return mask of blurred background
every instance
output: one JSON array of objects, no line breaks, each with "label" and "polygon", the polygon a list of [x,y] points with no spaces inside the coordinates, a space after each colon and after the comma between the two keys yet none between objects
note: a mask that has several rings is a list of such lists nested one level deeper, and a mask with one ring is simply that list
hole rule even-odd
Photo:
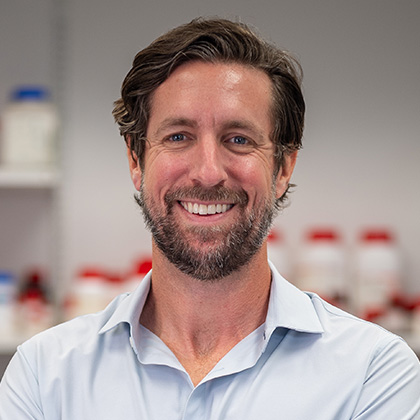
[{"label": "blurred background", "polygon": [[[256,27],[262,35],[281,47],[295,53],[304,68],[304,91],[307,107],[304,147],[300,154],[293,179],[297,187],[291,196],[291,203],[277,219],[272,244],[271,258],[278,262],[280,272],[297,284],[310,270],[337,270],[336,264],[342,264],[343,293],[355,294],[357,258],[367,241],[360,238],[368,231],[380,236],[388,251],[376,255],[376,261],[392,262],[393,287],[375,284],[368,293],[374,294],[382,288],[392,289],[392,305],[403,308],[392,321],[414,341],[413,313],[420,305],[420,222],[420,199],[417,190],[420,186],[420,97],[419,2],[382,0],[259,0],[212,0],[118,0],[2,0],[0,18],[0,114],[5,117],[14,104],[9,95],[18,87],[43,87],[51,93],[50,100],[57,112],[59,124],[55,157],[46,165],[7,164],[3,145],[10,140],[3,135],[0,151],[0,232],[0,292],[28,306],[20,309],[21,325],[39,324],[43,327],[83,311],[83,303],[76,304],[73,290],[78,283],[83,293],[94,295],[104,276],[108,282],[107,297],[137,280],[149,265],[150,239],[133,198],[133,190],[126,161],[125,146],[111,115],[114,101],[135,54],[158,36],[171,28],[201,15],[239,19]],[[37,331],[37,325],[15,339],[3,321],[3,345],[0,337],[0,354],[10,354],[20,339]],[[318,247],[320,237],[328,242],[328,249],[320,252],[325,267],[315,267],[308,247]],[[314,282],[307,278],[301,283],[309,288]],[[51,304],[47,309],[40,307],[40,299]],[[321,290],[331,301],[338,297]]]}]

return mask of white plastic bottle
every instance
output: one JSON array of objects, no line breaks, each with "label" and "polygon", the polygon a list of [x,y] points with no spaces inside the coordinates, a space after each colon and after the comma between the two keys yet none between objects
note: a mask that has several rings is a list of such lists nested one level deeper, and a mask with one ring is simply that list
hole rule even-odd
[{"label": "white plastic bottle", "polygon": [[274,264],[276,268],[283,277],[291,282],[291,269],[290,258],[283,234],[277,228],[273,228],[270,233],[267,239],[268,259]]},{"label": "white plastic bottle", "polygon": [[134,263],[132,268],[129,271],[125,277],[123,283],[123,292],[131,292],[135,290],[146,275],[152,268],[152,260],[150,256],[144,256]]},{"label": "white plastic bottle", "polygon": [[296,274],[296,283],[302,290],[314,292],[326,300],[343,308],[347,308],[348,292],[348,288],[346,272],[346,257],[339,233],[334,229],[313,229],[307,233],[304,245],[297,259]]},{"label": "white plastic bottle", "polygon": [[356,314],[365,319],[377,322],[380,319],[386,318],[388,313],[392,307],[394,297],[400,295],[402,286],[401,284],[402,270],[401,257],[394,238],[390,231],[386,229],[367,229],[362,233],[355,256],[355,276],[353,300]]},{"label": "white plastic bottle", "polygon": [[416,349],[420,349],[420,296],[418,296],[413,305],[412,314],[412,316],[410,328],[413,340],[414,340],[417,345]]},{"label": "white plastic bottle", "polygon": [[1,344],[5,345],[13,341],[13,339],[16,334],[16,327],[15,306],[17,291],[16,281],[12,273],[7,271],[0,271],[0,340]]},{"label": "white plastic bottle", "polygon": [[4,112],[2,116],[1,127],[1,143],[0,158],[3,165],[21,168],[44,166],[49,166],[54,163],[56,151],[56,140],[58,125],[58,117],[56,109],[49,99],[49,95],[46,89],[41,87],[19,87],[12,94],[11,100]]},{"label": "white plastic bottle", "polygon": [[44,274],[39,270],[31,270],[25,277],[20,289],[18,299],[18,316],[19,332],[24,340],[50,327],[54,324],[54,313],[49,291]]},{"label": "white plastic bottle", "polygon": [[71,319],[78,316],[97,312],[103,310],[109,302],[108,277],[104,270],[98,269],[87,268],[80,271],[74,280],[68,301],[65,306],[66,319]]}]

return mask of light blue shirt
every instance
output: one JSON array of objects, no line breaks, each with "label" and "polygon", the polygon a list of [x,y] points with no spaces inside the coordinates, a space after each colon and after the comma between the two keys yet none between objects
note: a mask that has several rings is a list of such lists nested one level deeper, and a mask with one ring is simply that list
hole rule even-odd
[{"label": "light blue shirt", "polygon": [[379,327],[356,318],[333,307],[315,295],[301,292],[282,278],[272,266],[273,278],[266,322],[235,346],[195,388],[185,370],[165,344],[159,338],[139,324],[139,317],[150,287],[150,273],[141,283],[134,293],[119,296],[102,312],[77,318],[39,334],[19,347],[4,376],[0,388],[0,420],[204,420],[348,420],[403,420],[420,419],[420,362],[403,340]]}]

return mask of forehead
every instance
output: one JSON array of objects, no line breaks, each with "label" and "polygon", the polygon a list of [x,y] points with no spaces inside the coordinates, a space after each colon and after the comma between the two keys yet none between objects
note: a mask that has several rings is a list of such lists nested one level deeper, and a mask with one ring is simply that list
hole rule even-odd
[{"label": "forehead", "polygon": [[211,117],[217,120],[240,117],[245,119],[256,120],[260,119],[261,124],[270,119],[272,103],[272,83],[267,74],[261,70],[248,66],[236,63],[210,63],[198,61],[192,61],[184,64],[175,69],[173,73],[155,91],[151,99],[151,109],[150,116],[151,120],[158,118],[182,118],[184,114],[191,118]]}]

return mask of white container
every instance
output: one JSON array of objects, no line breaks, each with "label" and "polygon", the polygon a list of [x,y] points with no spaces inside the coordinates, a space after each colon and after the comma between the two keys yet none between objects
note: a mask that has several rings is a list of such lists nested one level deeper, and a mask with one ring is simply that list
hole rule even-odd
[{"label": "white container", "polygon": [[290,256],[287,249],[283,234],[277,229],[273,228],[270,233],[267,239],[267,243],[268,257],[270,261],[274,264],[276,268],[283,277],[291,282],[291,271]]},{"label": "white container", "polygon": [[72,285],[69,301],[65,310],[66,314],[66,319],[71,319],[75,317],[100,311],[104,309],[110,300],[108,285],[108,277],[102,270],[94,269],[87,269],[81,271],[76,277]]},{"label": "white container", "polygon": [[386,230],[374,230],[370,229],[362,233],[356,253],[355,258],[355,285],[353,299],[353,307],[358,316],[370,320],[375,321],[386,316],[393,303],[393,299],[401,293],[401,287],[402,267],[400,254],[392,234]]},{"label": "white container", "polygon": [[54,324],[54,313],[44,276],[41,272],[34,270],[27,273],[23,282],[21,285],[17,302],[17,318],[19,333],[22,339],[26,339],[50,327]]},{"label": "white container", "polygon": [[411,325],[410,327],[413,338],[418,344],[419,342],[419,347],[418,347],[420,350],[420,297],[419,297],[416,302],[413,308],[412,315]]},{"label": "white container", "polygon": [[346,273],[346,258],[342,243],[338,232],[333,229],[315,229],[307,233],[305,243],[297,259],[296,274],[296,283],[302,290],[314,292],[326,300],[343,308],[347,306],[348,293],[348,289]]},{"label": "white container", "polygon": [[1,130],[2,135],[0,157],[2,165],[26,168],[36,166],[49,166],[54,163],[56,156],[56,142],[58,126],[58,117],[57,112],[54,106],[49,100],[47,91],[40,87],[24,87],[16,89],[13,93],[11,101],[2,115]]},{"label": "white container", "polygon": [[5,271],[0,271],[0,341],[1,343],[10,341],[16,332],[16,325],[15,304],[17,292],[16,282],[12,273]]},{"label": "white container", "polygon": [[152,261],[151,257],[147,256],[143,257],[134,263],[132,267],[125,277],[122,286],[122,292],[131,292],[135,290],[147,274],[152,268]]}]

